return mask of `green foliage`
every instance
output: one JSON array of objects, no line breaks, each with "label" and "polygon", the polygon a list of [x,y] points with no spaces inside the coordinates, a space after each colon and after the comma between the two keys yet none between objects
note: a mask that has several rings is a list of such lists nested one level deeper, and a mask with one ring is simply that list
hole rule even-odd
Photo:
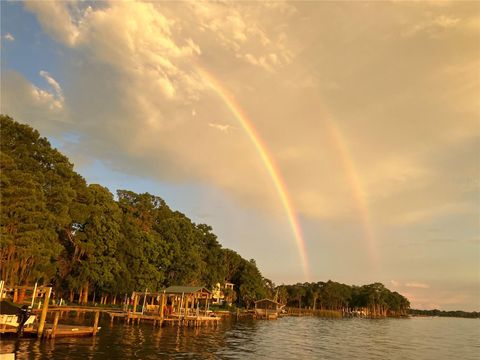
[{"label": "green foliage", "polygon": [[273,294],[274,283],[262,277],[253,260],[247,261],[234,251],[222,248],[210,226],[203,224],[196,224],[183,214],[170,209],[162,198],[146,193],[139,194],[126,190],[117,190],[117,201],[107,188],[95,184],[87,185],[84,179],[73,170],[73,166],[66,157],[50,146],[49,142],[29,126],[20,124],[2,114],[0,159],[1,173],[1,228],[0,261],[2,278],[11,283],[32,283],[36,281],[55,284],[57,294],[83,291],[83,301],[94,292],[113,295],[141,291],[147,288],[154,291],[170,285],[200,285],[212,288],[216,283],[233,282],[236,289],[227,295],[245,306],[252,306],[254,300]]},{"label": "green foliage", "polygon": [[12,283],[24,284],[38,278],[51,278],[56,272],[56,259],[62,249],[57,240],[58,234],[70,221],[68,210],[74,195],[70,182],[75,175],[67,158],[51,148],[47,140],[39,136],[38,132],[25,125],[20,125],[7,116],[0,116],[1,135],[0,150],[1,186],[1,230],[0,261],[2,278]]},{"label": "green foliage", "polygon": [[306,307],[318,310],[328,310],[335,311],[339,310],[350,311],[363,311],[368,314],[373,316],[400,315],[406,315],[410,305],[409,301],[397,292],[392,292],[386,288],[381,283],[377,283],[361,286],[351,286],[335,282],[330,280],[326,282],[309,283],[290,285],[282,285],[277,288],[280,302],[293,307]]}]

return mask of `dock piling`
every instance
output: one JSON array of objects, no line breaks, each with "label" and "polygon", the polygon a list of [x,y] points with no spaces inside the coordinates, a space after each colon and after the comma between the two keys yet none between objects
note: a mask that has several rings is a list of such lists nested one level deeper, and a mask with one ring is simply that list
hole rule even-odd
[{"label": "dock piling", "polygon": [[95,316],[93,328],[93,336],[95,336],[98,331],[98,325],[100,313],[101,312],[97,311],[95,312]]},{"label": "dock piling", "polygon": [[58,325],[58,324],[60,313],[59,311],[56,311],[54,316],[54,320],[51,334],[51,338],[55,338],[56,333]]},{"label": "dock piling", "polygon": [[45,293],[45,297],[41,315],[38,328],[37,335],[40,338],[42,336],[44,328],[48,309],[49,301],[52,289],[53,288],[48,288],[48,289]]}]

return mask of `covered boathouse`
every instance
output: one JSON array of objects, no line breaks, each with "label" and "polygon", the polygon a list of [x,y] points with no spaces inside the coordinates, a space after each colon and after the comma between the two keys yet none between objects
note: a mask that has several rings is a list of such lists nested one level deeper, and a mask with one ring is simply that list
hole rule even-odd
[{"label": "covered boathouse", "polygon": [[269,299],[262,299],[255,302],[255,314],[257,319],[266,319],[268,320],[273,319],[277,319],[280,312],[283,306],[279,303],[273,300]]}]

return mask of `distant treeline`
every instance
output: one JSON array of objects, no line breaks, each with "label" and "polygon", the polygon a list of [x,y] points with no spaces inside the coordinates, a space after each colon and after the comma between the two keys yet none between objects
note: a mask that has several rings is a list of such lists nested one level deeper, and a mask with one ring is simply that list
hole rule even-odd
[{"label": "distant treeline", "polygon": [[[98,184],[88,184],[73,168],[67,157],[51,147],[50,142],[29,126],[20,124],[7,116],[0,115],[0,183],[1,199],[0,216],[1,220],[0,265],[1,279],[12,285],[52,284],[57,298],[84,303],[98,298],[113,300],[135,291],[155,291],[171,285],[199,285],[211,288],[217,283],[232,282],[235,291],[226,290],[226,296],[240,306],[251,307],[256,299],[273,298],[288,306],[321,309],[360,311],[375,315],[404,314],[409,305],[408,299],[378,283],[358,287],[341,284],[332,281],[278,286],[262,276],[254,260],[246,260],[234,251],[221,246],[211,227],[205,224],[196,224],[183,214],[170,208],[160,197],[146,193],[140,194],[126,190],[118,190],[116,199],[108,189]],[[24,294],[18,293],[16,300],[21,302]]]},{"label": "distant treeline", "polygon": [[480,318],[480,312],[469,312],[457,310],[455,311],[444,311],[436,309],[432,310],[426,310],[410,309],[408,314],[415,316],[428,316],[449,317],[472,318]]},{"label": "distant treeline", "polygon": [[291,307],[296,307],[300,308],[305,307],[313,309],[342,311],[344,313],[359,314],[367,316],[402,316],[406,315],[410,305],[408,299],[396,292],[392,292],[380,283],[376,283],[360,286],[348,285],[331,281],[326,282],[308,283],[292,285],[282,285],[277,287],[278,301]]}]

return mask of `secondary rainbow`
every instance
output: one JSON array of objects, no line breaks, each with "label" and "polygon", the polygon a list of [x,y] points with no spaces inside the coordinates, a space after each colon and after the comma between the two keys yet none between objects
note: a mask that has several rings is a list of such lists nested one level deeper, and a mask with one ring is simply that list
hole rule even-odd
[{"label": "secondary rainbow", "polygon": [[299,253],[305,278],[309,281],[309,270],[308,259],[306,251],[305,243],[300,225],[288,194],[287,188],[278,168],[276,166],[274,161],[261,137],[256,130],[254,125],[228,90],[223,87],[208,71],[200,67],[196,67],[198,72],[204,80],[206,80],[211,87],[229,109],[241,125],[254,145],[256,150],[260,157],[272,181],[279,196],[286,213]]},{"label": "secondary rainbow", "polygon": [[328,132],[329,138],[333,147],[337,153],[344,169],[348,181],[350,185],[350,189],[352,194],[352,198],[359,216],[368,253],[374,270],[377,270],[378,262],[378,254],[374,232],[367,200],[363,185],[354,162],[346,140],[338,125],[335,124],[327,110],[323,107],[323,113],[322,120]]}]

